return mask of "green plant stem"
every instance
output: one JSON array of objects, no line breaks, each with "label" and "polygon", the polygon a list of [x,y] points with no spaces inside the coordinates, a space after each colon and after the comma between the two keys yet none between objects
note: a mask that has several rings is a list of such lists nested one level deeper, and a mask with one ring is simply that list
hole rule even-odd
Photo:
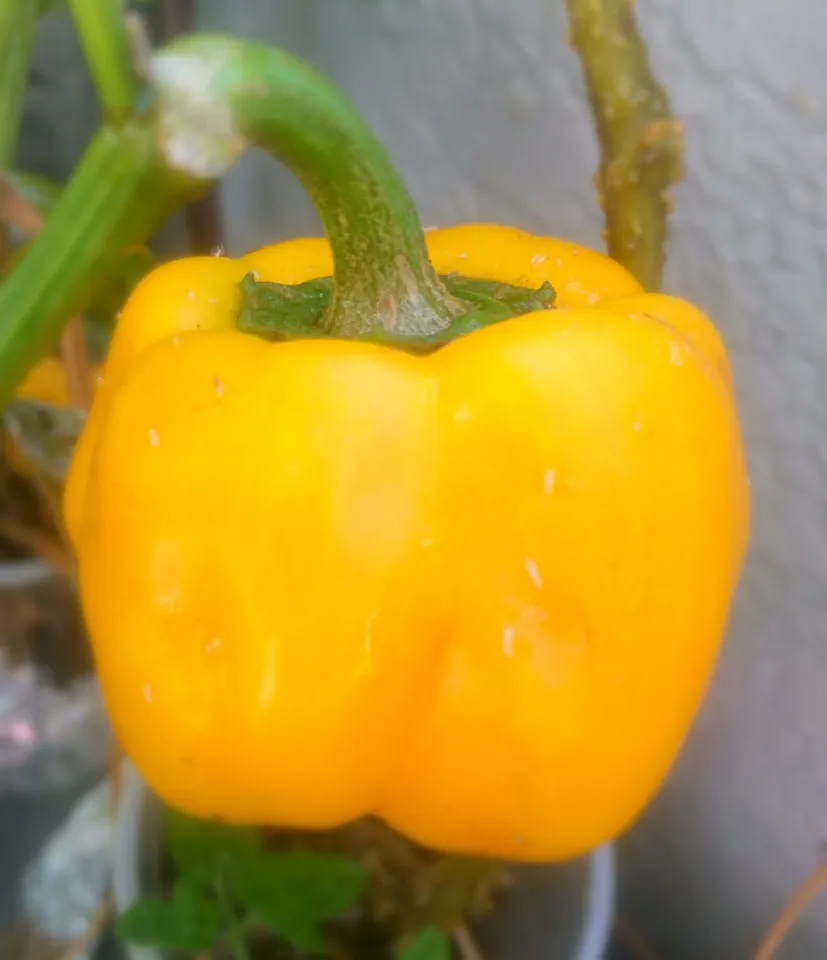
[{"label": "green plant stem", "polygon": [[35,27],[39,9],[39,0],[0,0],[0,175],[10,167],[17,139],[26,88]]},{"label": "green plant stem", "polygon": [[670,207],[669,188],[682,177],[682,125],[671,115],[667,93],[651,73],[646,48],[636,26],[632,0],[567,0],[571,29],[571,39],[581,62],[600,144],[601,158],[597,184],[606,220],[606,236],[609,254],[629,269],[647,290],[657,290],[661,284],[667,237],[667,220]]},{"label": "green plant stem", "polygon": [[[209,254],[224,246],[224,233],[222,211],[219,197],[221,188],[219,184],[202,197],[187,206],[184,212],[189,242],[189,252],[198,255]],[[196,5],[195,0],[160,0],[159,11],[160,31],[164,42],[192,33]]]},{"label": "green plant stem", "polygon": [[205,189],[203,181],[168,168],[157,153],[156,132],[152,124],[131,122],[117,129],[103,128],[93,140],[44,227],[3,282],[0,291],[0,409],[7,404],[32,364],[54,344],[66,319],[84,306],[99,280],[115,266],[126,247],[145,240],[176,207]]},{"label": "green plant stem", "polygon": [[[316,204],[330,239],[334,258],[334,291],[324,325],[335,336],[358,336],[380,328],[396,335],[425,336],[439,332],[467,309],[447,292],[428,259],[424,235],[411,199],[381,145],[347,100],[312,68],[278,50],[221,36],[194,36],[174,42],[153,58],[151,70],[155,96],[151,114],[118,127],[105,127],[94,139],[44,228],[0,286],[0,408],[8,401],[32,364],[52,345],[67,319],[87,303],[97,281],[108,273],[125,247],[145,240],[173,209],[199,195],[221,177],[249,144],[260,145],[277,155],[299,176]],[[75,0],[76,8],[88,18],[92,0]]]},{"label": "green plant stem", "polygon": [[250,960],[250,955],[243,927],[237,923],[228,931],[228,945],[234,960]]},{"label": "green plant stem", "polygon": [[214,160],[223,167],[229,154],[251,143],[271,151],[297,175],[312,198],[330,241],[334,259],[334,293],[323,323],[328,332],[341,336],[360,336],[378,328],[401,335],[430,335],[443,328],[463,310],[442,285],[428,259],[424,236],[411,198],[380,143],[346,98],[308,65],[276,49],[226,37],[201,35],[186,37],[169,45],[154,59],[153,80],[163,106],[164,139],[178,156],[199,157],[212,176]]},{"label": "green plant stem", "polygon": [[122,122],[132,114],[139,86],[133,67],[130,48],[124,21],[123,0],[68,0],[72,15],[90,70],[101,100],[105,117],[109,122],[116,123]]},{"label": "green plant stem", "polygon": [[250,960],[250,952],[247,944],[245,926],[239,918],[238,913],[223,877],[218,877],[216,881],[214,887],[217,902],[222,913],[226,932],[225,936],[227,945],[234,960]]}]

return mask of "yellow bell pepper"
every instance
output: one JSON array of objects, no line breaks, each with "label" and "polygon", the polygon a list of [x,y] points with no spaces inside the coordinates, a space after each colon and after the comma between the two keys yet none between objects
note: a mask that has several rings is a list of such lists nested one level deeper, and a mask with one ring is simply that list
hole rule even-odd
[{"label": "yellow bell pepper", "polygon": [[66,407],[69,403],[67,378],[64,366],[59,358],[52,356],[46,356],[39,361],[29,372],[17,392],[18,398],[36,400],[58,406]]},{"label": "yellow bell pepper", "polygon": [[744,466],[724,347],[711,323],[687,302],[641,292],[632,277],[609,259],[577,246],[492,225],[429,232],[428,250],[438,274],[458,271],[530,287],[548,279],[558,292],[558,308],[482,329],[425,358],[345,339],[271,344],[234,330],[242,275],[291,284],[332,272],[327,241],[302,240],[266,248],[239,260],[194,257],[159,267],[139,285],[123,311],[100,392],[69,479],[66,514],[79,559],[83,597],[108,706],[125,747],[163,797],[186,810],[236,821],[326,827],[372,812],[423,843],[449,850],[531,859],[571,856],[617,833],[644,806],[674,759],[710,677],[745,545],[747,518]]},{"label": "yellow bell pepper", "polygon": [[[59,357],[48,355],[37,362],[27,375],[17,392],[17,396],[21,399],[30,399],[60,407],[66,407],[70,405],[70,401],[67,376],[65,366]],[[97,379],[98,373],[96,368],[92,374]]]},{"label": "yellow bell pepper", "polygon": [[[26,376],[16,393],[18,398],[38,401],[59,407],[68,407],[70,403],[68,380],[65,366],[61,359],[52,355],[47,355],[39,360]],[[94,388],[100,377],[100,369],[97,364],[93,364],[90,372]]]},{"label": "yellow bell pepper", "polygon": [[[527,860],[556,860],[581,853],[618,834],[641,812],[674,762],[712,674],[747,543],[748,499],[742,444],[726,351],[711,321],[686,301],[644,292],[623,267],[584,247],[491,224],[422,232],[403,188],[374,141],[338,101],[308,107],[314,92],[274,82],[274,97],[252,107],[246,92],[237,107],[276,127],[286,155],[315,198],[329,238],[288,241],[240,258],[187,258],[158,267],[137,286],[122,312],[98,394],[68,477],[65,504],[87,620],[106,701],[122,745],[161,798],[194,814],[237,822],[325,829],[370,813],[433,849]],[[238,329],[250,273],[262,284],[296,285],[333,274],[332,293],[314,333],[274,343]],[[482,325],[438,349],[413,355],[398,347],[451,329],[461,310],[442,279],[453,274],[535,290],[548,281],[557,293],[555,305]],[[238,76],[273,62],[246,47],[237,61],[222,52]],[[191,77],[186,44],[158,74]]]}]

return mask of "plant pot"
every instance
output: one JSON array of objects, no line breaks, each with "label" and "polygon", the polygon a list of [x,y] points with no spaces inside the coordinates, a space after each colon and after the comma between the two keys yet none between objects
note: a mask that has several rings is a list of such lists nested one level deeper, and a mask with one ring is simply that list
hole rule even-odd
[{"label": "plant pot", "polygon": [[0,764],[0,796],[9,793],[33,797],[89,784],[105,770],[110,740],[109,725],[92,668],[92,660],[74,590],[61,572],[39,558],[0,561]]},{"label": "plant pot", "polygon": [[[613,919],[615,878],[613,848],[607,844],[581,860],[547,867],[518,867],[514,869],[515,884],[500,900],[497,910],[478,925],[477,932],[484,957],[506,957],[510,960],[601,960],[607,948]],[[162,804],[148,789],[133,766],[127,762],[124,766],[115,832],[113,875],[113,897],[116,910],[119,914],[134,901],[156,888],[160,876],[162,836]],[[129,960],[164,960],[160,951],[130,945],[127,949]]]},{"label": "plant pot", "polygon": [[0,561],[0,852],[0,924],[26,931],[28,936],[57,944],[72,941],[83,929],[109,879],[105,830],[94,832],[95,809],[82,799],[105,772],[110,742],[109,725],[91,663],[73,588],[60,571],[38,558]]}]

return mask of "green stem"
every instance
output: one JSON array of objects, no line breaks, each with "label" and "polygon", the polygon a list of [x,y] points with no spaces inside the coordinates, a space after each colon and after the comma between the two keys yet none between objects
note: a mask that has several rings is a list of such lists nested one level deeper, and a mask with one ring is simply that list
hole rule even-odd
[{"label": "green stem", "polygon": [[250,960],[250,952],[247,943],[245,925],[240,919],[224,876],[220,876],[216,880],[214,886],[215,896],[223,916],[226,944],[234,960]]},{"label": "green stem", "polygon": [[154,58],[153,77],[163,108],[164,138],[176,155],[201,164],[208,175],[225,166],[229,154],[251,143],[271,151],[297,175],[312,198],[331,244],[334,261],[334,293],[323,323],[329,334],[358,337],[378,328],[400,335],[427,336],[447,326],[464,309],[445,289],[428,260],[423,232],[411,198],[380,143],[346,98],[308,65],[275,49],[225,37],[200,35],[177,40]]},{"label": "green stem", "polygon": [[246,940],[245,932],[243,927],[237,921],[235,925],[230,927],[227,938],[233,960],[250,960],[250,952]]},{"label": "green stem", "polygon": [[657,290],[661,283],[667,238],[667,220],[670,207],[669,189],[682,176],[682,140],[680,123],[671,115],[667,93],[652,74],[644,42],[637,29],[632,0],[567,0],[573,44],[580,56],[600,144],[601,160],[597,182],[606,219],[606,238],[610,255],[628,268],[648,290]]},{"label": "green stem", "polygon": [[10,167],[17,140],[19,126],[27,83],[30,60],[36,22],[39,10],[39,0],[0,0],[0,174]]},{"label": "green stem", "polygon": [[107,120],[118,123],[129,117],[133,111],[138,91],[138,82],[133,68],[130,48],[125,26],[122,0],[69,0],[69,5],[93,79],[97,88]]},{"label": "green stem", "polygon": [[151,124],[132,122],[118,129],[102,128],[90,145],[45,226],[0,286],[0,410],[11,398],[30,367],[52,346],[67,318],[84,306],[99,279],[115,266],[127,246],[144,241],[176,207],[205,189],[203,181],[170,169],[158,154],[155,130]]}]

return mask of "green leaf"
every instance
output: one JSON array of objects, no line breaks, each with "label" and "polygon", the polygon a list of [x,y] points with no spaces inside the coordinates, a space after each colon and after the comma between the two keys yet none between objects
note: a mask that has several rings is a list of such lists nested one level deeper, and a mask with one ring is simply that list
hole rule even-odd
[{"label": "green leaf", "polygon": [[180,876],[170,901],[147,900],[136,905],[126,916],[123,936],[140,942],[191,950],[206,949],[249,928],[262,927],[299,950],[311,952],[324,951],[323,923],[340,916],[362,896],[367,883],[367,872],[359,863],[342,857],[302,852],[272,852],[265,849],[260,834],[254,829],[195,819],[175,811],[169,811],[166,832],[167,844]]},{"label": "green leaf", "polygon": [[268,340],[281,340],[324,336],[324,330],[319,324],[330,299],[332,288],[332,278],[324,277],[294,285],[257,281],[251,272],[243,278],[240,284],[242,296],[242,307],[236,324],[240,332],[251,333]]},{"label": "green leaf", "polygon": [[177,881],[169,901],[146,898],[135,903],[119,918],[117,926],[120,936],[135,943],[154,946],[172,950],[203,951],[213,948],[222,937],[222,920],[219,906],[208,899],[194,886],[187,879]]},{"label": "green leaf", "polygon": [[180,873],[194,883],[210,887],[224,875],[231,865],[249,858],[263,855],[261,840],[255,829],[235,826],[193,818],[176,811],[168,811],[167,842],[169,850]]},{"label": "green leaf", "polygon": [[449,941],[442,931],[434,927],[429,927],[424,930],[410,943],[397,953],[398,960],[450,960],[451,952]]},{"label": "green leaf", "polygon": [[232,864],[231,881],[236,898],[250,910],[250,920],[261,924],[299,950],[314,952],[324,949],[321,925],[325,922],[339,917],[357,902],[366,888],[367,873],[360,863],[344,858],[304,852],[262,853],[257,857],[237,860]]},{"label": "green leaf", "polygon": [[531,312],[549,309],[553,306],[556,294],[550,283],[546,281],[537,289],[521,287],[497,281],[492,281],[466,277],[456,274],[449,274],[441,277],[452,296],[475,306],[479,310],[488,311],[491,318],[488,322],[495,322],[499,318],[505,319]]},{"label": "green leaf", "polygon": [[[362,338],[383,343],[415,353],[429,353],[459,337],[485,326],[531,312],[549,309],[554,305],[555,292],[547,280],[537,289],[525,288],[498,282],[450,274],[441,277],[450,294],[467,305],[468,311],[456,318],[445,328],[431,335],[419,337],[395,335],[378,327]],[[333,291],[332,278],[322,277],[296,285],[287,285],[256,280],[251,272],[241,280],[242,307],[237,320],[237,329],[271,341],[325,337],[329,334],[322,321]]]}]

